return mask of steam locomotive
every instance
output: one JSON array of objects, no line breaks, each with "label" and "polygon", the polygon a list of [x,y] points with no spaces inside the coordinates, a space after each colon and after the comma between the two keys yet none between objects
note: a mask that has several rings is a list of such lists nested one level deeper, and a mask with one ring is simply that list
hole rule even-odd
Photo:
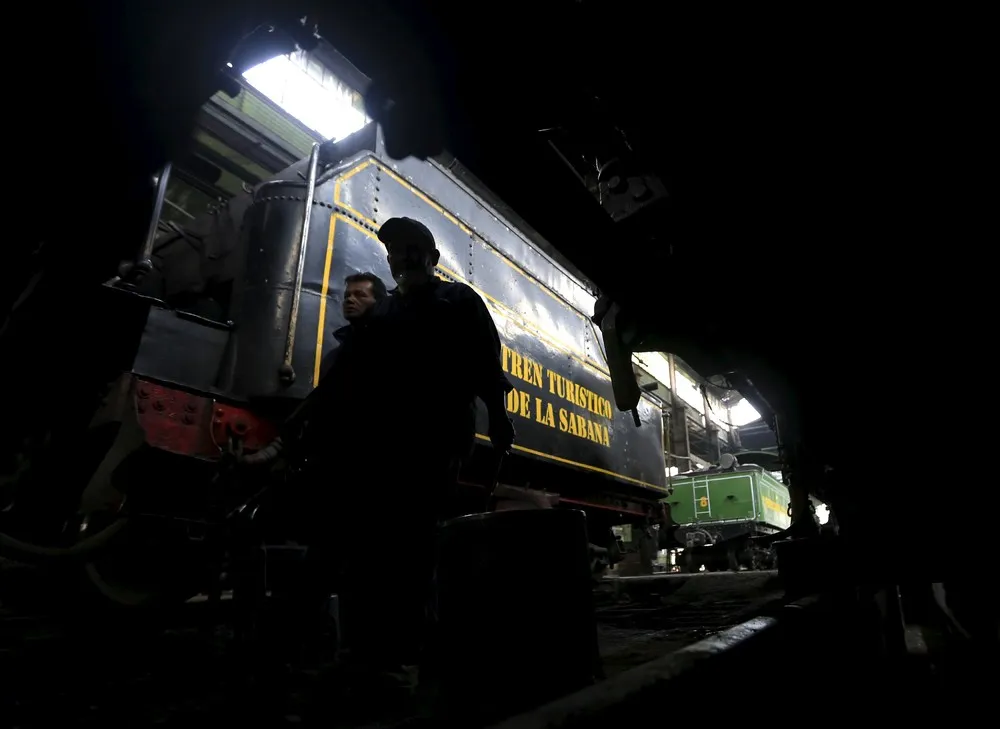
[{"label": "steam locomotive", "polygon": [[[112,380],[88,431],[93,465],[78,503],[80,539],[96,539],[113,527],[124,532],[86,567],[90,583],[116,603],[137,604],[196,592],[216,567],[204,558],[213,515],[223,508],[219,467],[228,457],[261,449],[275,436],[276,426],[318,383],[321,361],[337,344],[331,333],[343,324],[340,305],[346,275],[367,270],[392,284],[385,253],[375,234],[382,220],[403,215],[422,221],[434,234],[441,253],[438,276],[471,285],[485,300],[501,334],[503,365],[514,387],[506,402],[519,434],[512,456],[504,461],[499,481],[510,488],[544,492],[551,501],[587,511],[592,542],[614,548],[613,524],[656,522],[666,492],[661,409],[645,397],[632,413],[617,412],[600,331],[593,325],[594,294],[503,216],[487,190],[434,160],[392,160],[384,151],[380,129],[375,122],[338,143],[315,144],[311,156],[184,227],[162,224],[145,266],[128,268],[104,287],[119,316],[127,308],[136,323],[135,355]],[[471,509],[497,476],[482,407],[478,409],[476,450],[460,475]],[[392,433],[392,413],[383,413],[385,428]]]}]

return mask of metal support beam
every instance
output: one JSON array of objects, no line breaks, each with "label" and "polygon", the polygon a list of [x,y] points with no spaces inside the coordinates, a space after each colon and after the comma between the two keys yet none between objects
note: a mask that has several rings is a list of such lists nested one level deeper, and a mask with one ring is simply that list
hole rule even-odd
[{"label": "metal support beam", "polygon": [[219,168],[228,172],[251,185],[255,185],[262,181],[261,178],[234,160],[229,158],[213,149],[195,140],[192,151],[196,155],[204,159]]},{"label": "metal support beam", "polygon": [[231,195],[226,191],[213,185],[207,183],[196,175],[177,165],[172,172],[172,176],[175,181],[180,181],[189,187],[194,189],[212,199],[213,201],[230,199]]},{"label": "metal support beam", "polygon": [[721,456],[721,449],[718,428],[711,420],[711,409],[706,387],[702,387],[704,422],[708,453],[717,463]]},{"label": "metal support beam", "polygon": [[738,428],[732,426],[732,409],[727,405],[726,412],[726,422],[730,424],[730,429],[729,433],[730,437],[730,443],[731,447],[737,450],[742,448],[739,430]]},{"label": "metal support beam", "polygon": [[309,54],[325,67],[344,84],[355,91],[363,95],[366,93],[371,83],[370,79],[343,55],[325,40],[321,39],[318,44]]},{"label": "metal support beam", "polygon": [[272,134],[260,124],[230,105],[213,97],[201,108],[196,125],[251,161],[272,172],[276,172],[289,166],[302,156],[298,150]]},{"label": "metal support beam", "polygon": [[670,436],[668,459],[668,465],[677,467],[680,472],[689,471],[692,466],[690,450],[690,439],[686,414],[687,408],[683,405],[673,405],[670,410],[670,414],[668,419]]},{"label": "metal support beam", "polygon": [[677,467],[680,472],[689,471],[692,466],[690,451],[690,436],[688,424],[688,409],[676,393],[676,365],[674,355],[668,354],[671,404],[668,409],[669,414],[668,423],[670,436],[669,440],[668,465]]},{"label": "metal support beam", "polygon": [[818,527],[809,496],[809,489],[799,470],[793,467],[792,463],[796,461],[794,454],[789,452],[789,448],[786,438],[787,429],[783,417],[775,413],[773,422],[777,443],[778,455],[782,465],[782,480],[789,490],[790,506],[793,525],[804,533],[812,533],[818,531]]}]

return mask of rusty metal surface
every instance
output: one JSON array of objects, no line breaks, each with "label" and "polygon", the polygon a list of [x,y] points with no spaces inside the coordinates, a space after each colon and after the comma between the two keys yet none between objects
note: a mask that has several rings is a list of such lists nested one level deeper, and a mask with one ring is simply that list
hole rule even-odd
[{"label": "rusty metal surface", "polygon": [[149,445],[172,453],[196,456],[216,456],[219,452],[218,444],[213,442],[209,422],[212,417],[213,404],[211,399],[157,383],[136,378],[133,386],[136,417]]}]

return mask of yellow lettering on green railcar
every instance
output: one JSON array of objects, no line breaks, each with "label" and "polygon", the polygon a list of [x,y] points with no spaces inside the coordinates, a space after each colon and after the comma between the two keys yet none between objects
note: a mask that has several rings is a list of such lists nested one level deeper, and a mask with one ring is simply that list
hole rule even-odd
[{"label": "yellow lettering on green railcar", "polygon": [[786,509],[772,499],[764,495],[763,499],[763,503],[766,510],[775,512],[779,516],[786,516]]}]

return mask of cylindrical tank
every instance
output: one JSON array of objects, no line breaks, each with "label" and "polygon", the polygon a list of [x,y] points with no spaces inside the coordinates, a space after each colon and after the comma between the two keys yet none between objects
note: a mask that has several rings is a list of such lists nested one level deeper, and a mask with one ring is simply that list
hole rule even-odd
[{"label": "cylindrical tank", "polygon": [[[305,265],[302,280],[298,280],[297,271],[301,232],[305,207],[305,183],[293,180],[271,182],[258,190],[243,222],[242,245],[247,254],[239,308],[235,315],[238,345],[233,384],[233,393],[245,397],[281,396],[302,399],[312,390],[317,340],[318,315],[330,222],[330,209],[318,196],[328,192],[318,189],[312,203]],[[294,296],[297,288],[301,289],[292,361],[294,377],[291,381],[281,376]]]},{"label": "cylindrical tank", "polygon": [[[276,395],[288,390],[279,377],[287,335],[292,298],[296,287],[297,253],[297,236],[300,232],[305,208],[304,201],[305,185],[298,181],[268,183],[268,187],[259,191],[243,222],[243,248],[247,252],[239,307],[235,314],[238,344],[233,389],[237,394],[250,397]],[[315,338],[303,337],[305,342]]]},{"label": "cylindrical tank", "polygon": [[431,664],[439,680],[441,709],[450,716],[478,722],[497,719],[540,704],[592,684],[599,665],[585,514],[580,510],[507,511],[459,517],[443,525],[435,579],[435,603],[436,617]]}]

